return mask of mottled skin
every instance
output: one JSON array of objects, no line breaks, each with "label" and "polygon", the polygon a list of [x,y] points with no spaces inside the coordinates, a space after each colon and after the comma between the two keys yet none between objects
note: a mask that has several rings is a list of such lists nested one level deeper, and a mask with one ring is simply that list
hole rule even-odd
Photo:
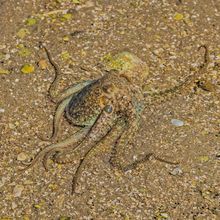
[{"label": "mottled skin", "polygon": [[[122,52],[117,55],[122,63],[120,71],[111,70],[107,72],[99,79],[82,82],[72,86],[66,90],[59,96],[55,96],[55,89],[60,73],[58,66],[53,61],[47,49],[44,47],[49,59],[55,70],[56,74],[55,79],[50,88],[49,93],[52,100],[59,104],[56,111],[53,124],[53,133],[50,140],[57,138],[59,128],[63,114],[72,125],[80,127],[79,131],[70,137],[63,141],[49,145],[36,156],[31,163],[25,170],[31,167],[42,157],[45,168],[48,169],[47,162],[49,157],[53,155],[54,159],[57,163],[67,163],[73,160],[75,151],[80,148],[86,149],[85,154],[78,167],[73,182],[73,193],[77,183],[77,178],[80,174],[86,158],[94,147],[111,132],[116,132],[117,134],[110,161],[111,165],[123,171],[133,168],[140,163],[148,159],[153,154],[148,154],[142,159],[126,166],[120,163],[117,157],[118,149],[121,149],[128,144],[137,132],[142,111],[144,107],[143,105],[144,101],[142,88],[148,76],[148,66],[136,56],[128,52]],[[171,90],[164,91],[166,93],[171,93],[180,89],[182,85]],[[168,162],[159,158],[155,158],[164,162]]]},{"label": "mottled skin", "polygon": [[[53,90],[57,79],[56,78],[50,89],[50,95],[52,99],[59,102],[54,119],[53,134],[50,139],[56,138],[60,124],[62,115],[64,114],[66,118],[72,125],[81,127],[81,129],[78,133],[63,141],[48,146],[40,152],[26,169],[31,168],[40,157],[43,157],[43,162],[46,169],[47,169],[47,159],[55,153],[54,160],[59,163],[66,163],[73,160],[75,151],[80,148],[86,148],[86,154],[116,126],[118,134],[117,143],[117,147],[126,144],[133,136],[137,132],[140,117],[143,109],[143,97],[141,89],[148,75],[148,69],[147,65],[134,55],[128,52],[124,52],[119,55],[126,61],[132,64],[124,70],[118,71],[109,71],[104,74],[104,76],[96,80],[88,81],[75,85],[68,89],[61,95],[63,97],[53,97]],[[49,60],[57,72],[59,71],[58,67],[52,60],[49,54],[45,47]],[[124,169],[112,159],[111,164],[119,168]]]}]

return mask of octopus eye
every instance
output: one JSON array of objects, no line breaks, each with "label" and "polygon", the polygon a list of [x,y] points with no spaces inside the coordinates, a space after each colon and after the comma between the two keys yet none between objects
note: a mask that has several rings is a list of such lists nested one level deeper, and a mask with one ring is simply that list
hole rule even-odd
[{"label": "octopus eye", "polygon": [[111,90],[113,86],[110,84],[106,85],[105,84],[102,88],[105,93],[111,93]]},{"label": "octopus eye", "polygon": [[113,109],[114,108],[110,105],[106,105],[104,108],[104,111],[108,113],[112,113]]}]

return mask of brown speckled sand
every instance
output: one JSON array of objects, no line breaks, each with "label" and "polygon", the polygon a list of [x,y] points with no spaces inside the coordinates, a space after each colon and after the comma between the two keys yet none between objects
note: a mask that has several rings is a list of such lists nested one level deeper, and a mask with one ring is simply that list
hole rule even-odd
[{"label": "brown speckled sand", "polygon": [[[220,218],[220,98],[220,0],[148,0],[138,1],[128,0],[124,1],[114,0],[110,1],[78,0],[26,0],[22,1],[2,0],[0,4],[0,219],[40,219],[109,220],[113,219],[132,220],[170,219],[175,220],[216,220]],[[60,85],[60,91],[77,81],[100,77],[100,62],[107,54],[126,49],[135,54],[147,63],[150,69],[149,81],[146,83],[145,92],[164,90],[173,86],[190,74],[190,69],[195,68],[202,62],[203,53],[197,50],[200,45],[205,44],[209,46],[210,54],[210,62],[205,80],[213,88],[208,91],[201,87],[183,96],[180,95],[160,104],[152,104],[145,108],[140,132],[131,145],[127,147],[123,157],[128,161],[132,161],[149,152],[168,160],[180,162],[178,167],[157,161],[152,158],[149,162],[140,165],[137,169],[124,173],[112,169],[108,162],[111,150],[109,144],[111,137],[99,145],[87,164],[80,180],[79,194],[70,195],[72,179],[82,152],[76,153],[74,164],[58,165],[50,161],[50,170],[46,172],[41,163],[24,173],[19,173],[22,160],[28,160],[48,144],[37,137],[50,134],[55,106],[47,97],[47,92],[54,75],[43,51],[38,48],[40,40],[46,44],[54,59],[59,65],[63,73]],[[76,130],[65,122],[59,140],[63,139]],[[172,119],[182,120],[179,127],[171,123]]]}]

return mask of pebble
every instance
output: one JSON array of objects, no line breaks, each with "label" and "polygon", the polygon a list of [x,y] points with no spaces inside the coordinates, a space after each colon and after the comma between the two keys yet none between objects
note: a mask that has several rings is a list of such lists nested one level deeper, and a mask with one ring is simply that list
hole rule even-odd
[{"label": "pebble", "polygon": [[12,202],[12,209],[13,209],[17,208],[17,204],[14,202]]},{"label": "pebble", "polygon": [[160,216],[165,219],[169,219],[169,215],[166,213],[160,213]]},{"label": "pebble", "polygon": [[16,185],[14,188],[13,193],[15,197],[20,197],[22,193],[23,189],[24,191],[24,186],[22,185]]},{"label": "pebble", "polygon": [[34,182],[30,180],[25,180],[24,183],[24,185],[30,185],[34,184]]},{"label": "pebble", "polygon": [[183,173],[182,169],[178,166],[176,167],[171,171],[169,173],[174,176],[178,176],[177,175],[179,176],[183,174]]},{"label": "pebble", "polygon": [[5,56],[5,60],[11,59],[10,58],[10,54],[6,54]]},{"label": "pebble", "polygon": [[70,220],[71,218],[66,216],[62,216],[58,219],[61,220]]},{"label": "pebble", "polygon": [[175,126],[179,127],[184,125],[184,122],[178,119],[171,119],[171,123]]},{"label": "pebble", "polygon": [[28,157],[27,154],[24,153],[24,152],[20,152],[22,153],[18,154],[17,159],[19,161],[23,161],[27,160]]},{"label": "pebble", "polygon": [[24,64],[21,69],[21,72],[25,74],[29,74],[34,72],[35,70],[35,66],[32,64]]},{"label": "pebble", "polygon": [[204,163],[209,161],[210,160],[209,156],[205,155],[201,156],[199,156],[198,159],[201,163]]},{"label": "pebble", "polygon": [[1,108],[0,109],[0,113],[4,113],[5,111],[5,109]]},{"label": "pebble", "polygon": [[4,186],[6,182],[7,178],[6,180],[6,177],[2,177],[2,179],[0,181],[0,188]]},{"label": "pebble", "polygon": [[0,49],[5,49],[6,47],[6,45],[2,44],[4,45],[0,45]]},{"label": "pebble", "polygon": [[10,123],[9,122],[8,126],[10,129],[14,129],[16,126],[14,124]]}]

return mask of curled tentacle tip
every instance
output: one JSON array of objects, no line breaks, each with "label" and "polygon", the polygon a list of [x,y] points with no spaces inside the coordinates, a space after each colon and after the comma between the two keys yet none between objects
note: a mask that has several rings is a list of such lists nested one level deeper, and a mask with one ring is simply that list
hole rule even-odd
[{"label": "curled tentacle tip", "polygon": [[205,44],[203,44],[198,47],[198,51],[202,48],[204,48],[207,52],[208,50],[208,46]]}]

